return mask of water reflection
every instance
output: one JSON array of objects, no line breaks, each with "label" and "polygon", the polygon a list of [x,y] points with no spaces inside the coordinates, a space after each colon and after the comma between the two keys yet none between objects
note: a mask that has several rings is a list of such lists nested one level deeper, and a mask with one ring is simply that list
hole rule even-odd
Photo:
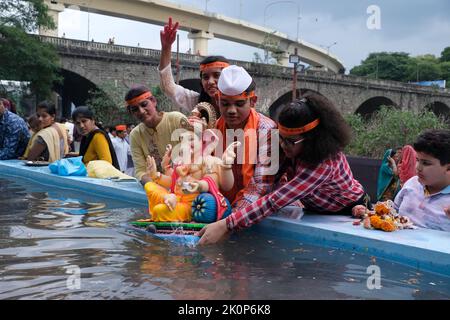
[{"label": "water reflection", "polygon": [[[450,288],[448,278],[421,273],[416,270],[380,260],[376,262],[383,272],[382,289],[376,291],[368,290],[366,268],[374,263],[371,257],[340,250],[310,246],[301,243],[261,235],[251,231],[241,234],[218,246],[202,248],[192,248],[173,244],[133,230],[126,223],[146,216],[146,208],[128,208],[126,204],[116,201],[98,199],[93,195],[76,194],[69,191],[46,190],[41,186],[18,180],[12,181],[0,178],[0,299],[235,299],[398,299],[450,299]],[[81,288],[69,288],[67,284],[72,267],[80,268]]]}]

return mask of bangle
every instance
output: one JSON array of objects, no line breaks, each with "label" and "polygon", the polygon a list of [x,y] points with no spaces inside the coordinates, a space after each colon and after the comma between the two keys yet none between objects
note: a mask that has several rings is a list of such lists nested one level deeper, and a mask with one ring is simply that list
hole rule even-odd
[{"label": "bangle", "polygon": [[220,164],[221,167],[225,169],[232,169],[232,164]]}]

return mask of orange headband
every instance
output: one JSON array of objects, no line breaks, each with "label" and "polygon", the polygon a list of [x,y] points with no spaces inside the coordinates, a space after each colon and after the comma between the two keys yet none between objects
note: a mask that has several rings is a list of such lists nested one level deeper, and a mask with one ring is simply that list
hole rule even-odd
[{"label": "orange headband", "polygon": [[226,97],[227,99],[238,100],[246,99],[250,98],[255,97],[255,91],[247,92],[243,92],[243,93],[239,95],[231,96],[225,95],[219,91],[217,91],[216,96],[218,98]]},{"label": "orange headband", "polygon": [[225,62],[218,61],[214,62],[206,64],[200,64],[200,71],[202,72],[207,69],[210,68],[224,68],[229,66],[230,64],[226,62]]},{"label": "orange headband", "polygon": [[278,125],[279,133],[280,133],[285,136],[292,136],[302,134],[307,132],[313,129],[319,125],[320,121],[318,118],[302,127],[298,128],[289,128],[282,126],[279,122]]},{"label": "orange headband", "polygon": [[132,99],[126,101],[128,106],[137,104],[151,97],[152,95],[153,94],[149,91],[147,91]]}]

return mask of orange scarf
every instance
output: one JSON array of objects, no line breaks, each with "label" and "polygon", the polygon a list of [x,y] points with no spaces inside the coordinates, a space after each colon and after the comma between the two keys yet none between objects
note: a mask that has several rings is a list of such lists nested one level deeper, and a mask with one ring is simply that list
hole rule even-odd
[{"label": "orange scarf", "polygon": [[[243,184],[246,188],[254,174],[254,162],[249,160],[257,157],[253,154],[250,158],[250,150],[252,150],[251,146],[250,137],[246,136],[245,139],[244,162],[243,160],[242,168]],[[252,129],[256,132],[258,132],[260,118],[258,113],[252,108],[246,124],[244,128],[244,134],[247,130]],[[216,126],[218,130],[222,133],[223,139],[223,149],[225,152],[226,146],[226,129],[227,129],[224,117],[222,115],[218,120]],[[229,198],[229,201],[233,203],[239,200],[243,196],[244,190],[235,190],[235,186],[233,189],[225,194],[230,195],[232,191],[235,196],[233,200]],[[258,137],[256,137],[256,144],[258,140]],[[236,182],[234,185],[237,186]]]}]

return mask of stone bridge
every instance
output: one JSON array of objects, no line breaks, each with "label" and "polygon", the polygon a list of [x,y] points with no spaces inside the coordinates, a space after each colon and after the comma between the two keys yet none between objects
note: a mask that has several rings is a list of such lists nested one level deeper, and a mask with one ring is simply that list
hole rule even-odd
[{"label": "stone bridge", "polygon": [[[63,114],[69,116],[71,101],[77,106],[85,103],[89,90],[109,84],[123,91],[134,84],[142,84],[152,87],[159,85],[158,68],[160,51],[136,47],[130,47],[83,41],[41,36],[42,41],[54,44],[59,52],[64,84],[55,90],[63,97]],[[299,91],[312,90],[332,100],[342,113],[358,113],[369,116],[382,105],[391,105],[404,110],[418,111],[428,108],[439,115],[450,116],[450,90],[441,89],[385,80],[376,80],[346,75],[312,71],[303,71],[298,73],[298,82],[297,87]],[[248,62],[231,61],[247,69],[257,82],[258,107],[260,111],[272,115],[276,114],[277,107],[289,101],[292,95],[292,68]],[[199,75],[198,66],[203,57],[179,53],[180,73],[180,84],[191,89],[199,89]]]}]

